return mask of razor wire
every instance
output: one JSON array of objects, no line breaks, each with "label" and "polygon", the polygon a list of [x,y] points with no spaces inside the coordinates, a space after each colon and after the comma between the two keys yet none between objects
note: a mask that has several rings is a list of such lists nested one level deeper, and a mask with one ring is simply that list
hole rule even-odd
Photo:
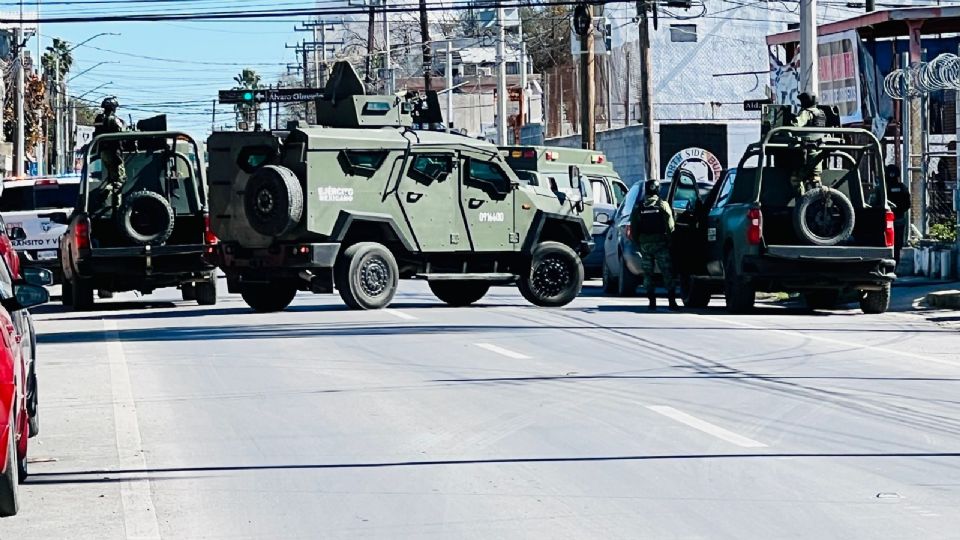
[{"label": "razor wire", "polygon": [[894,99],[915,98],[938,90],[960,90],[960,56],[949,53],[939,55],[929,62],[924,62],[911,66],[894,70],[885,77],[883,83],[885,92]]}]

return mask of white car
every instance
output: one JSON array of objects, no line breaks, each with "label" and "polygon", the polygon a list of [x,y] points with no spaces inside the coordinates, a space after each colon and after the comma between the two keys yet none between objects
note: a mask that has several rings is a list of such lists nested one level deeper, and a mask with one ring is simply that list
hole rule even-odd
[{"label": "white car", "polygon": [[66,230],[69,217],[72,213],[79,195],[80,179],[79,175],[67,175],[69,176],[41,177],[3,181],[0,191],[0,212],[5,222],[8,233],[18,227],[23,229],[25,236],[12,241],[24,266],[42,267],[53,271],[55,281],[60,281],[61,268],[59,257],[59,246],[60,238]]}]

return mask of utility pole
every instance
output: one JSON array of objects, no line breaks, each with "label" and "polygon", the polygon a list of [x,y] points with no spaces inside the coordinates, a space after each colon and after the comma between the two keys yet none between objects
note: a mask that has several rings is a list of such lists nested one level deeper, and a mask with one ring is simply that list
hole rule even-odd
[{"label": "utility pole", "polygon": [[419,10],[423,65],[424,87],[425,91],[431,91],[432,52],[429,30],[429,22],[427,12],[426,0],[419,0]]},{"label": "utility pole", "polygon": [[218,100],[214,99],[212,103],[212,113],[211,128],[211,132],[215,131],[216,119],[216,107]]},{"label": "utility pole", "polygon": [[[325,70],[325,37],[326,29],[321,20],[321,24],[319,27],[315,25],[311,26],[314,42],[320,42],[320,51],[324,58],[324,72]],[[317,53],[316,46],[312,50],[312,57],[314,66],[314,70],[317,75],[315,78],[315,88],[320,88],[325,82],[321,83],[320,77],[321,71],[320,59]]]},{"label": "utility pole", "polygon": [[[649,0],[642,0],[638,5],[640,19],[639,28],[640,43],[641,103],[641,116],[640,120],[643,126],[644,142],[644,160],[647,178],[656,179],[659,175],[655,139],[653,101],[652,66],[650,48],[649,23],[647,9],[649,4]],[[651,9],[656,9],[656,4],[650,6]]]},{"label": "utility pole", "polygon": [[630,51],[628,48],[625,53],[625,95],[624,104],[625,110],[624,127],[630,126],[630,113],[631,67],[630,61],[631,59]]},{"label": "utility pole", "polygon": [[385,60],[384,59],[385,78],[385,84],[384,82],[385,93],[390,94],[394,93],[394,79],[392,65],[389,14],[387,0],[383,0],[384,18],[383,16],[384,50]]},{"label": "utility pole", "polygon": [[25,138],[24,129],[25,119],[23,106],[25,98],[24,89],[23,48],[23,29],[22,25],[15,30],[15,44],[17,48],[16,59],[16,99],[15,104],[16,124],[16,130],[14,144],[15,153],[14,174],[15,177],[24,177],[25,150]]},{"label": "utility pole", "polygon": [[375,7],[373,2],[370,1],[368,18],[367,47],[367,54],[365,60],[365,81],[368,86],[372,83],[373,79],[372,72],[372,58],[375,48]]},{"label": "utility pole", "polygon": [[813,95],[817,95],[819,86],[817,64],[817,35],[816,14],[817,0],[800,0],[800,64],[799,68],[800,82],[800,91]]},{"label": "utility pole", "polygon": [[505,31],[505,11],[503,7],[497,7],[497,24],[498,34],[496,54],[497,70],[497,144],[504,147],[507,143],[506,117],[508,97],[506,87]]},{"label": "utility pole", "polygon": [[573,27],[580,40],[580,67],[579,71],[580,79],[580,118],[581,148],[595,150],[595,80],[594,76],[595,64],[594,60],[593,5],[582,3],[577,5],[574,11]]},{"label": "utility pole", "polygon": [[529,112],[529,109],[527,99],[528,71],[526,42],[522,38],[522,20],[520,26],[519,26],[521,34],[520,67],[521,71],[520,94],[521,109],[527,111],[520,115],[519,119],[519,123],[521,126],[527,123],[526,116]]},{"label": "utility pole", "polygon": [[62,150],[61,146],[62,114],[60,107],[60,62],[59,55],[55,54],[54,62],[53,87],[54,131],[54,157],[52,169],[55,175],[61,172],[61,166]]},{"label": "utility pole", "polygon": [[448,40],[446,44],[446,67],[445,71],[446,79],[446,106],[447,110],[446,121],[446,126],[448,129],[453,128],[454,124],[453,119],[453,77],[452,73],[453,57],[452,43]]},{"label": "utility pole", "polygon": [[865,11],[867,12],[871,12],[875,11],[875,0],[866,0],[865,5]]}]

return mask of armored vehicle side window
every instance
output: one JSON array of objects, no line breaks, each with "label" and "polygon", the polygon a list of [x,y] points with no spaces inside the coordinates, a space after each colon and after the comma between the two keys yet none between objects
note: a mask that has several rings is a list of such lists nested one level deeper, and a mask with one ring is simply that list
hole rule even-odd
[{"label": "armored vehicle side window", "polygon": [[510,188],[510,182],[508,177],[498,165],[489,162],[472,159],[470,159],[469,164],[467,181],[471,184],[495,195],[502,195],[508,193]]},{"label": "armored vehicle side window", "polygon": [[384,151],[364,151],[345,150],[340,152],[338,159],[345,174],[368,177],[372,176],[380,167],[384,162],[387,156],[388,152]]},{"label": "armored vehicle side window", "polygon": [[449,155],[435,154],[420,154],[414,156],[408,172],[408,176],[418,182],[424,184],[430,184],[434,182],[443,182],[453,170],[453,157]]},{"label": "armored vehicle side window", "polygon": [[594,204],[614,204],[610,195],[602,179],[601,178],[591,177],[590,182],[593,194],[593,200]]},{"label": "armored vehicle side window", "polygon": [[524,170],[515,170],[516,175],[520,181],[527,184],[531,186],[539,186],[539,181],[535,172]]}]

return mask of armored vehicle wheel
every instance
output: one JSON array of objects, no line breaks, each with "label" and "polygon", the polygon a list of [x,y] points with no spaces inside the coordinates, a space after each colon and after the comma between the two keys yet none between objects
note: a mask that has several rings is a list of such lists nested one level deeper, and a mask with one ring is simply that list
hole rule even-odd
[{"label": "armored vehicle wheel", "polygon": [[87,280],[75,277],[71,282],[70,286],[71,292],[71,304],[74,310],[89,310],[93,308],[94,302],[94,289],[91,283]]},{"label": "armored vehicle wheel", "polygon": [[620,271],[617,283],[616,295],[620,297],[632,297],[636,295],[636,290],[639,284],[638,277],[632,273],[625,261],[621,257],[620,264]]},{"label": "armored vehicle wheel", "polygon": [[604,261],[602,271],[602,290],[605,295],[614,295],[617,290],[617,279],[613,275],[606,263]]},{"label": "armored vehicle wheel", "polygon": [[291,284],[280,282],[274,282],[269,284],[253,283],[247,283],[242,285],[241,292],[241,296],[247,305],[257,312],[263,313],[281,311],[287,307],[293,300],[297,291],[295,287]]},{"label": "armored vehicle wheel", "polygon": [[888,282],[881,290],[871,291],[865,291],[861,293],[860,306],[862,311],[866,314],[881,314],[887,311],[890,303],[891,290],[891,286]]},{"label": "armored vehicle wheel", "polygon": [[839,244],[849,239],[853,232],[855,221],[855,215],[852,203],[844,194],[837,190],[824,186],[806,192],[797,201],[794,217],[794,225],[797,235],[803,240],[813,245],[826,246],[831,246]]},{"label": "armored vehicle wheel", "polygon": [[173,232],[174,226],[174,212],[170,204],[164,196],[152,191],[144,190],[127,195],[117,216],[119,228],[131,241],[139,245],[158,245],[167,241]]},{"label": "armored vehicle wheel", "polygon": [[428,282],[430,289],[440,300],[453,307],[459,307],[471,305],[481,299],[489,290],[490,284],[486,282],[465,280],[463,281],[432,281]]},{"label": "armored vehicle wheel", "polygon": [[803,299],[806,306],[811,309],[829,309],[834,307],[838,304],[840,296],[839,291],[835,290],[817,290],[813,291],[807,291],[802,294]]},{"label": "armored vehicle wheel", "polygon": [[254,173],[247,183],[244,193],[244,207],[248,222],[254,230],[261,234],[272,237],[281,236],[295,227],[300,220],[303,210],[303,190],[295,174],[289,168],[273,165],[267,165]]},{"label": "armored vehicle wheel", "polygon": [[521,295],[532,304],[542,307],[559,307],[570,303],[580,292],[584,276],[584,271],[581,259],[570,247],[558,242],[546,241],[536,246],[532,252],[529,268],[519,277],[518,286]]},{"label": "armored vehicle wheel", "polygon": [[195,301],[197,298],[195,285],[192,283],[183,283],[181,286],[181,296],[184,301]]},{"label": "armored vehicle wheel", "polygon": [[217,304],[217,296],[216,277],[215,275],[205,281],[194,284],[195,298],[198,304],[202,306],[211,306]]},{"label": "armored vehicle wheel", "polygon": [[352,309],[364,310],[385,308],[391,302],[397,289],[399,270],[393,254],[384,246],[375,242],[361,242],[348,247],[337,262],[334,271],[335,286],[346,305]]},{"label": "armored vehicle wheel", "polygon": [[723,267],[724,273],[724,292],[727,310],[733,313],[744,313],[749,311],[754,307],[756,292],[752,285],[742,278],[737,274],[733,252],[731,251],[726,256]]},{"label": "armored vehicle wheel", "polygon": [[710,285],[704,281],[698,280],[688,275],[680,275],[679,278],[681,294],[681,299],[685,307],[698,308],[704,308],[708,306],[712,295]]}]

